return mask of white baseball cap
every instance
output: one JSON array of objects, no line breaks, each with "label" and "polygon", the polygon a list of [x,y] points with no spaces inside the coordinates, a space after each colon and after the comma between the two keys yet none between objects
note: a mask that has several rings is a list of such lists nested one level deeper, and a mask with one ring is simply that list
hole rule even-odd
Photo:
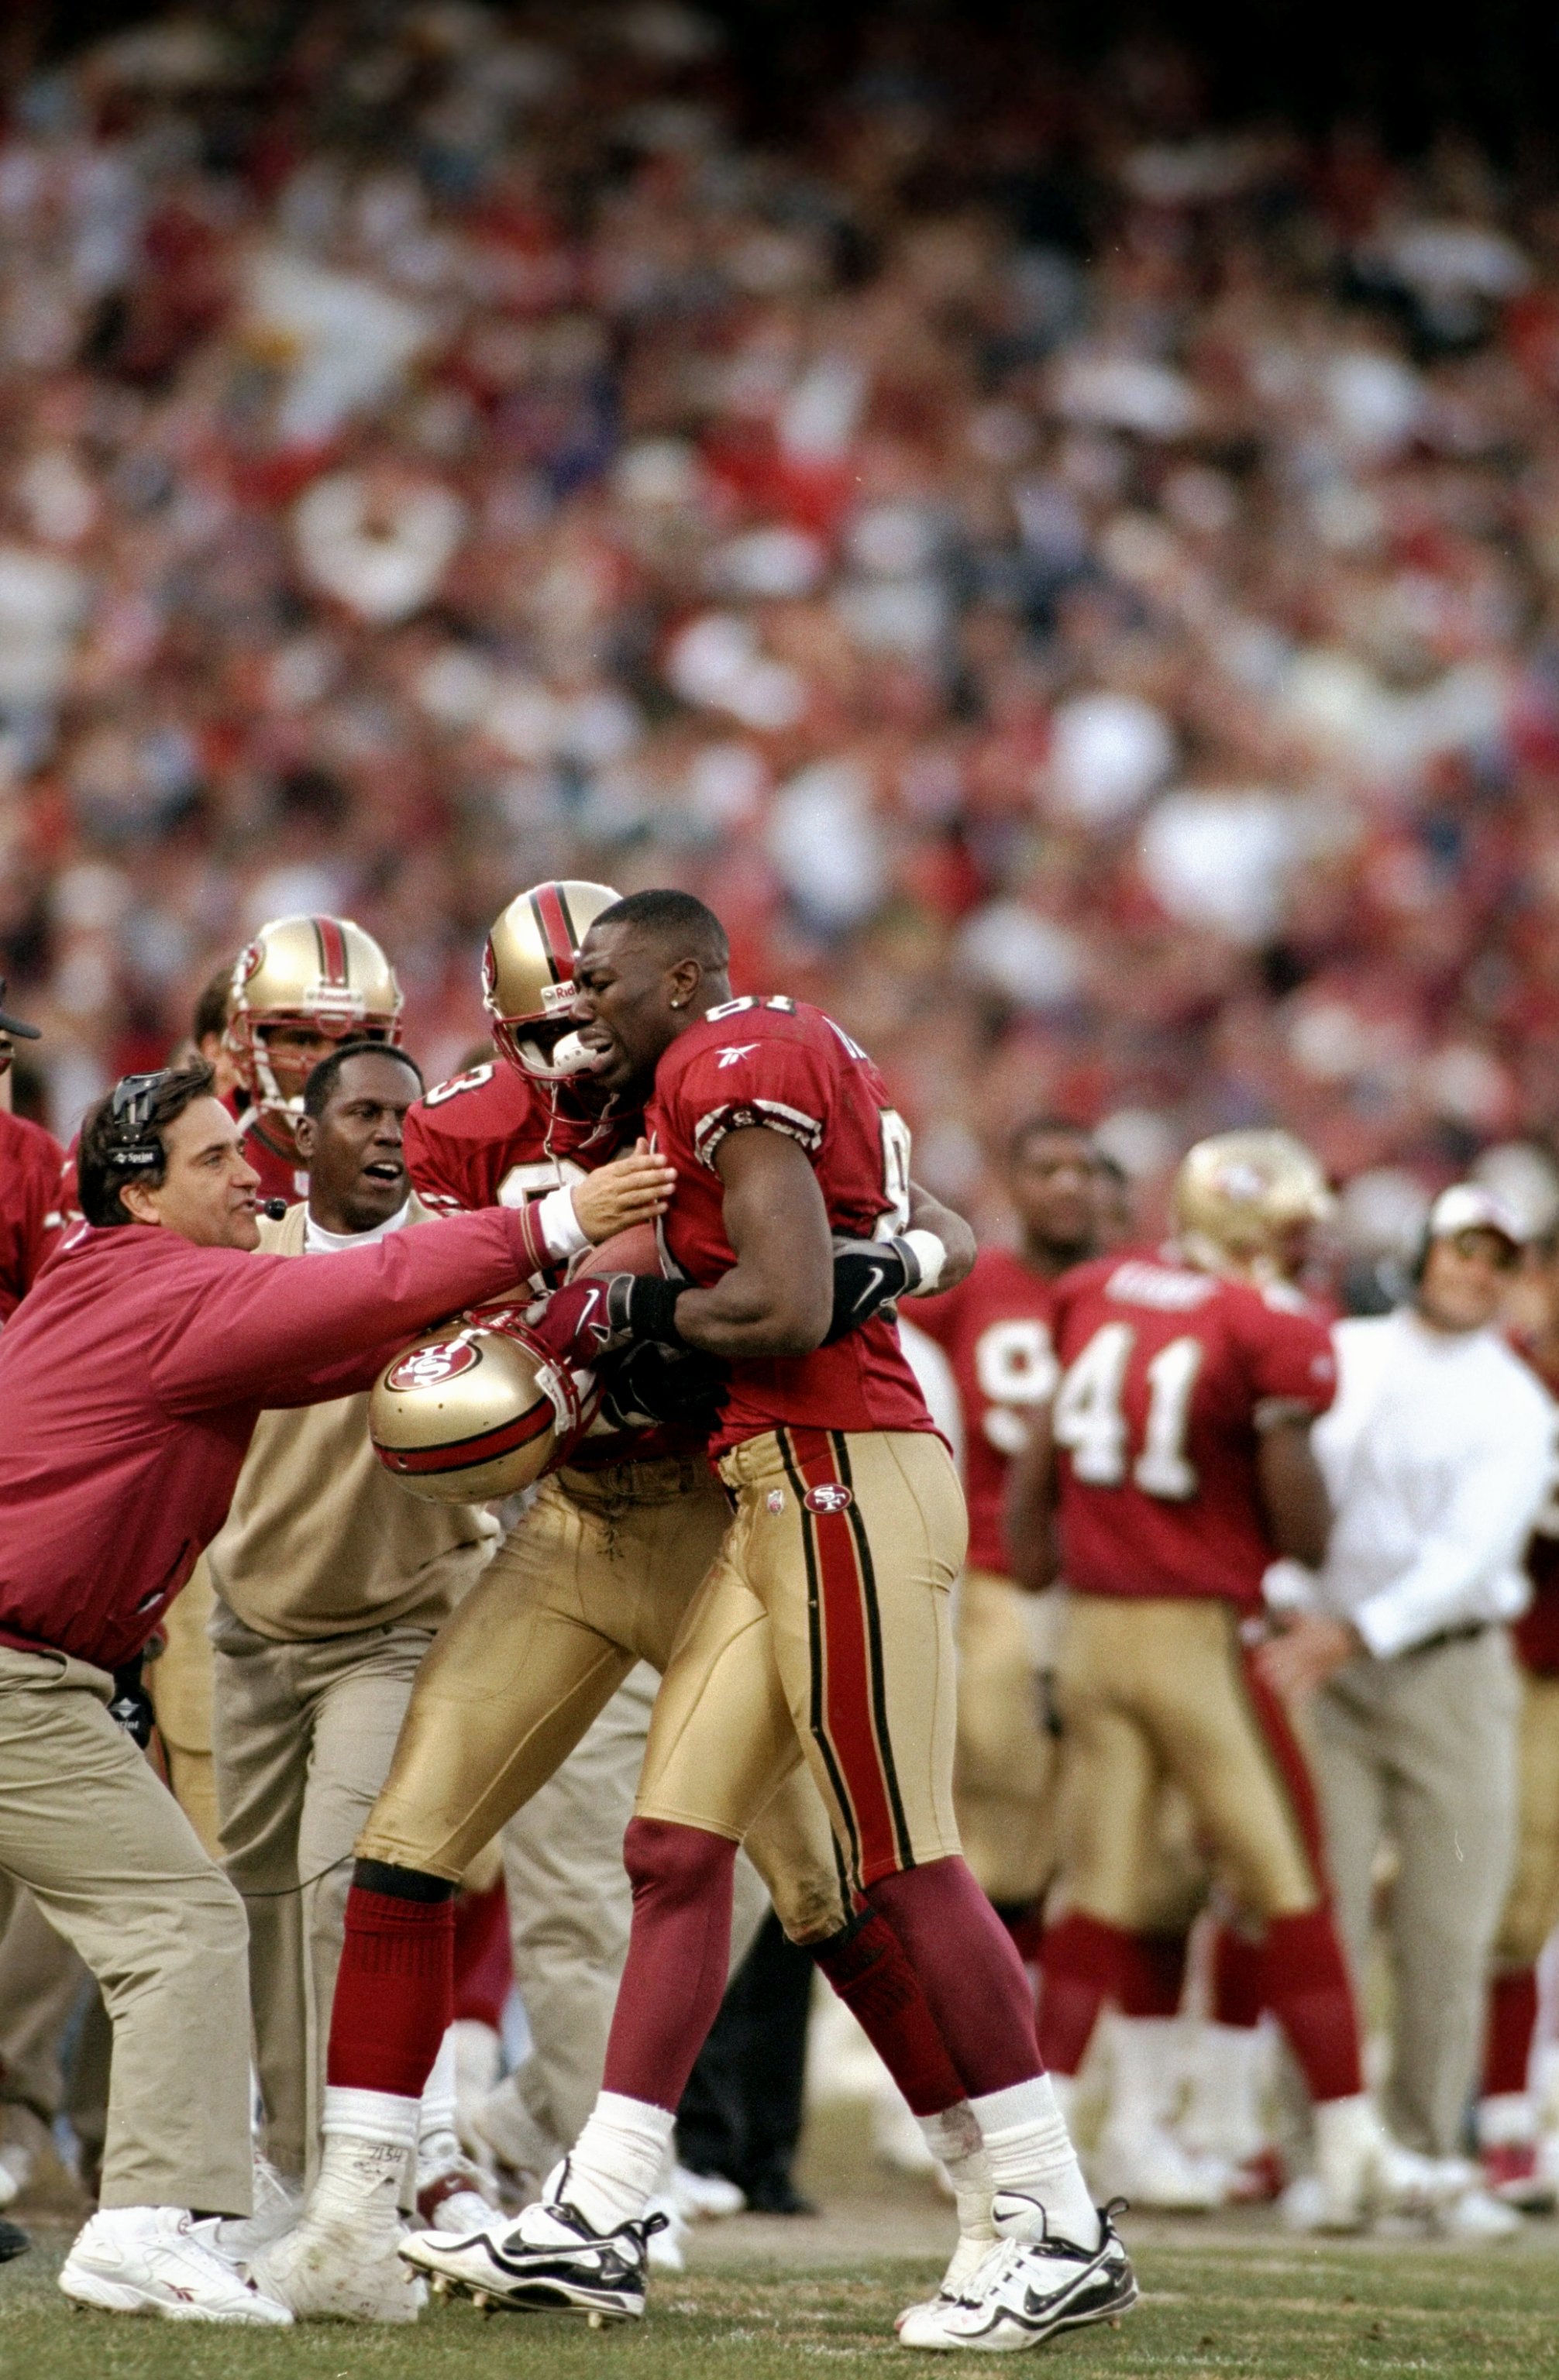
[{"label": "white baseball cap", "polygon": [[1478,1183],[1462,1183],[1448,1187],[1438,1196],[1430,1209],[1425,1234],[1431,1240],[1455,1237],[1468,1231],[1481,1230],[1494,1232],[1516,1248],[1524,1246],[1529,1235],[1527,1225],[1509,1203]]}]

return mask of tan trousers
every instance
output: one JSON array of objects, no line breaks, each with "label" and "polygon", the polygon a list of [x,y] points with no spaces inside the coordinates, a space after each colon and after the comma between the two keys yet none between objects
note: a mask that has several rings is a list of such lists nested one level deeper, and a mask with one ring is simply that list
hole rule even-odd
[{"label": "tan trousers", "polygon": [[1178,1786],[1240,1911],[1257,1922],[1306,1911],[1319,1904],[1322,1886],[1309,1840],[1309,1778],[1282,1711],[1261,1694],[1242,1653],[1236,1610],[1215,1599],[1118,1597],[1068,1594],[1059,1635],[1055,1679],[1065,1744],[1060,1794],[1061,1901],[1102,1922],[1131,1931],[1159,1931],[1165,1920],[1165,1787]]},{"label": "tan trousers", "polygon": [[[632,1900],[622,1861],[622,1838],[630,1820],[658,1680],[647,1664],[633,1670],[556,1775],[511,1819],[502,1838],[515,1974],[532,2037],[530,2051],[504,2087],[517,2103],[529,2144],[522,2160],[529,2170],[543,2176],[578,2136],[599,2094],[614,2004],[628,1943]],[[737,1861],[731,1951],[732,1970],[745,1958],[770,1902],[760,1878],[745,1855]],[[507,2136],[519,2139],[511,2115]]]},{"label": "tan trousers", "polygon": [[733,1449],[719,1467],[737,1501],[736,1516],[676,1644],[652,1723],[638,1807],[646,1815],[757,1842],[806,1760],[854,1887],[960,1852],[952,1792],[957,1691],[949,1600],[968,1541],[966,1506],[945,1446],[932,1433],[833,1433],[798,1429],[761,1435]]},{"label": "tan trousers", "polygon": [[1021,1905],[1038,1898],[1054,1869],[1056,1742],[1044,1724],[1041,1633],[1054,1635],[1058,1597],[1031,1596],[1000,1574],[970,1568],[959,1583],[956,1621],[957,1657],[957,1737],[955,1770],[955,1808],[965,1855],[982,1888],[997,1905]]},{"label": "tan trousers", "polygon": [[161,1624],[164,1650],[144,1667],[144,1682],[154,1709],[172,1790],[211,1859],[221,1859],[219,1819],[213,1760],[213,1655],[208,1631],[216,1598],[203,1555],[184,1589],[168,1609]]},{"label": "tan trousers", "polygon": [[432,1630],[398,1623],[311,1642],[281,1643],[262,1637],[217,1601],[212,1624],[215,1776],[226,1871],[249,1911],[250,1989],[267,2154],[283,2175],[311,2178],[318,2157],[330,2015],[341,1951],[354,1841],[384,1780],[418,1670],[433,1639]]},{"label": "tan trousers", "polygon": [[1518,1794],[1517,1843],[1515,1868],[1496,1937],[1493,1956],[1496,1966],[1533,1966],[1559,1919],[1559,1678],[1522,1672],[1518,1744]]},{"label": "tan trousers", "polygon": [[60,2056],[61,2038],[85,1986],[86,1972],[75,1950],[44,1917],[32,1895],[0,1873],[0,2101],[27,2105],[45,2122],[51,2124],[64,2104],[65,2085]]},{"label": "tan trousers", "polygon": [[1394,2068],[1387,2101],[1388,2119],[1407,2144],[1438,2156],[1455,2153],[1480,2048],[1488,1960],[1513,1864],[1519,1682],[1504,1631],[1492,1628],[1478,1637],[1380,1661],[1359,1658],[1336,1674],[1313,1700],[1309,1725],[1340,1929],[1358,1984],[1369,1958],[1373,1913],[1373,1868],[1382,1840],[1392,1841],[1399,1861],[1387,1914],[1388,1949],[1395,1988]]},{"label": "tan trousers", "polygon": [[[681,1625],[728,1528],[729,1504],[703,1465],[654,1463],[551,1477],[439,1636],[418,1679],[387,1780],[357,1845],[359,1855],[457,1880],[472,1854],[554,1775],[640,1658],[661,1671],[672,1662]],[[843,1924],[843,1894],[824,1813],[807,1779],[776,1769],[768,1779],[748,1847],[788,1932],[800,1941],[824,1937]],[[744,1761],[745,1710],[728,1709],[700,1781],[713,1806],[723,1811],[725,1767]]]},{"label": "tan trousers", "polygon": [[30,1888],[41,1909],[98,1977],[115,2033],[102,2196],[104,2205],[163,2204],[247,2215],[251,2192],[246,1930],[241,1902],[202,1851],[186,1816],[105,1707],[113,1684],[106,1673],[61,1655],[33,1655],[0,1647],[0,1870]]}]

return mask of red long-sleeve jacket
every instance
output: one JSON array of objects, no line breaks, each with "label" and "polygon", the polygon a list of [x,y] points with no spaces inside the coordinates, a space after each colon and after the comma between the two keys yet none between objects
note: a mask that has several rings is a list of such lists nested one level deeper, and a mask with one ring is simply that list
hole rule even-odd
[{"label": "red long-sleeve jacket", "polygon": [[467,1305],[498,1296],[536,1269],[540,1238],[531,1207],[466,1216],[335,1256],[327,1266],[192,1245],[170,1232],[132,1225],[100,1231],[79,1227],[0,1336],[0,1644],[58,1649],[111,1670],[138,1653],[224,1520],[259,1412],[336,1397],[370,1386],[382,1362],[417,1330]]}]

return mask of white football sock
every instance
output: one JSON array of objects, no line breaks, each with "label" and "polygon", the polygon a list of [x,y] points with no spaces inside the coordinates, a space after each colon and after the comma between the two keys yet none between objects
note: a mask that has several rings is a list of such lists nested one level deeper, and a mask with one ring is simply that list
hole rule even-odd
[{"label": "white football sock", "polygon": [[372,2143],[396,2145],[405,2152],[416,2148],[421,2105],[419,2098],[359,2088],[326,2085],[321,2130],[324,2134],[349,2137]]},{"label": "white football sock", "polygon": [[456,2045],[453,2025],[445,2031],[421,2095],[417,2141],[419,2166],[443,2171],[457,2159],[460,2153],[456,2128],[457,2095]]},{"label": "white football sock", "polygon": [[[566,2198],[596,2232],[606,2232],[644,2216],[676,2127],[673,2111],[615,2093],[603,2091],[567,2161]],[[550,2196],[559,2185],[560,2168],[548,2180],[543,2195]]]},{"label": "white football sock", "polygon": [[945,2110],[916,2119],[929,2150],[945,2170],[954,2192],[961,2239],[993,2240],[995,2235],[990,2211],[994,2184],[978,2120],[968,2101],[963,2101]]},{"label": "white football sock", "polygon": [[1017,2191],[1036,2200],[1044,2210],[1051,2231],[1090,2251],[1102,2237],[1098,2217],[1048,2073],[973,2099],[969,2103],[980,2127],[995,2189]]}]

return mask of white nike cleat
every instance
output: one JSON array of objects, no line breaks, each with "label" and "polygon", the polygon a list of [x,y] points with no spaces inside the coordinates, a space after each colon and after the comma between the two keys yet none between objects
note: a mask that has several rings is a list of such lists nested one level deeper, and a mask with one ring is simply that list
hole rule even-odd
[{"label": "white nike cleat", "polygon": [[993,2238],[960,2235],[934,2298],[910,2305],[897,2315],[894,2328],[902,2337],[906,2325],[916,2321],[919,2316],[938,2314],[956,2303],[962,2289],[993,2250]]},{"label": "white nike cleat", "polygon": [[1133,2123],[1113,2118],[1106,2124],[1090,2163],[1090,2177],[1102,2194],[1126,2198],[1132,2205],[1167,2212],[1208,2212],[1227,2203],[1232,2179],[1229,2168],[1218,2159],[1190,2153],[1162,2122],[1147,2120]]},{"label": "white nike cleat", "polygon": [[407,2152],[396,2144],[327,2133],[319,2180],[303,2215],[291,2228],[248,2261],[258,2285],[301,2319],[335,2319],[358,2323],[399,2324],[414,2322],[425,2301],[425,2290],[396,2253],[401,2235],[396,2200]]},{"label": "white nike cleat", "polygon": [[998,2239],[952,2302],[940,2300],[904,2317],[897,2332],[902,2347],[944,2351],[1023,2351],[1066,2332],[1116,2319],[1137,2302],[1139,2289],[1127,2252],[1112,2225],[1117,2204],[1100,2211],[1101,2237],[1090,2250],[1049,2232],[1043,2209],[1028,2194],[1002,2190],[993,2203],[993,2219]]},{"label": "white nike cleat", "polygon": [[58,2277],[61,2290],[77,2304],[112,2313],[153,2315],[179,2321],[288,2326],[293,2316],[286,2305],[264,2292],[203,2238],[189,2211],[163,2206],[100,2209],[77,2236]]},{"label": "white nike cleat", "polygon": [[[585,2315],[593,2325],[639,2318],[644,2311],[649,2237],[663,2227],[664,2217],[656,2214],[625,2223],[609,2233],[597,2233],[567,2201],[560,2199],[530,2204],[512,2222],[498,2220],[461,2241],[431,2230],[412,2235],[400,2244],[405,2265],[428,2277],[436,2294],[457,2291],[482,2306],[522,2312],[561,2312]],[[566,2188],[566,2162],[559,2187]]]}]

